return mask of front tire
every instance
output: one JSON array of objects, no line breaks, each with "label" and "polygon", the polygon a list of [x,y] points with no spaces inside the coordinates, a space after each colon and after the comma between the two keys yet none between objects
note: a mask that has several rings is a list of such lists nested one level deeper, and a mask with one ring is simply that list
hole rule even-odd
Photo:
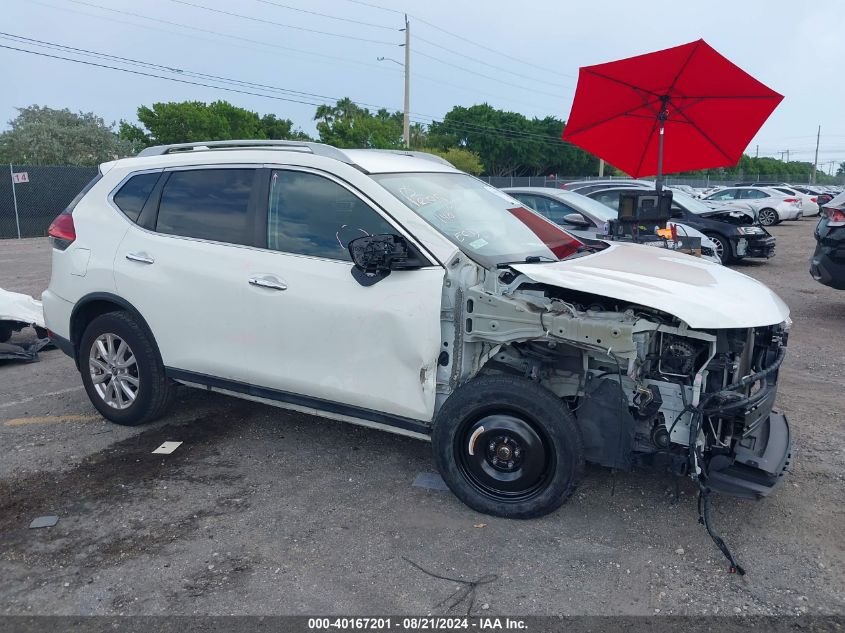
[{"label": "front tire", "polygon": [[571,412],[562,400],[535,382],[512,376],[495,375],[479,377],[460,387],[448,398],[437,415],[432,436],[434,456],[439,472],[453,493],[464,503],[477,511],[496,516],[525,519],[542,516],[556,510],[571,495],[582,475],[584,466],[582,441]]},{"label": "front tire", "polygon": [[780,219],[778,213],[774,209],[768,208],[764,208],[759,211],[758,215],[758,219],[759,223],[763,226],[771,226],[780,223]]},{"label": "front tire", "polygon": [[175,396],[175,384],[166,377],[161,358],[151,338],[135,318],[125,312],[110,312],[97,317],[87,326],[81,341],[79,353],[79,363],[83,384],[94,407],[107,419],[117,424],[131,426],[145,424],[163,415]]},{"label": "front tire", "polygon": [[716,244],[716,254],[723,265],[727,265],[735,261],[736,257],[734,255],[730,240],[716,233],[709,233],[705,234]]}]

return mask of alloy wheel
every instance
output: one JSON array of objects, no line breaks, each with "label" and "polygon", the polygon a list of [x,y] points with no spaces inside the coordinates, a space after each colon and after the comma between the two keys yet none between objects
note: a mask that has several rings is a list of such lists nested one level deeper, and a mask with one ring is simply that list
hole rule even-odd
[{"label": "alloy wheel", "polygon": [[89,370],[94,389],[100,398],[110,407],[121,410],[128,408],[135,402],[140,385],[137,362],[135,357],[127,342],[114,333],[104,333],[95,339],[89,353]]},{"label": "alloy wheel", "polygon": [[766,226],[771,226],[777,222],[777,214],[774,210],[770,209],[764,209],[759,212],[759,216],[758,218],[761,225]]}]

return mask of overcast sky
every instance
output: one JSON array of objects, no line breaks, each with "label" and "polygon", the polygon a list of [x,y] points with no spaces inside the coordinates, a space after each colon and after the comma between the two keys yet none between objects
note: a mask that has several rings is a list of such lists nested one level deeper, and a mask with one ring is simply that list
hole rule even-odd
[{"label": "overcast sky", "polygon": [[[705,38],[717,50],[785,97],[746,152],[779,157],[788,148],[791,159],[812,161],[817,127],[822,126],[819,166],[827,171],[827,161],[845,161],[845,85],[842,81],[842,34],[845,30],[845,3],[839,0],[798,3],[779,0],[686,2],[595,0],[559,0],[463,2],[451,0],[238,0],[0,0],[4,33],[190,71],[295,91],[286,93],[240,84],[238,89],[275,95],[276,99],[172,82],[0,48],[0,123],[15,117],[17,107],[33,104],[95,112],[109,121],[133,120],[138,105],[164,101],[224,99],[242,107],[287,118],[309,133],[313,133],[314,104],[345,96],[362,103],[401,110],[403,95],[402,66],[376,57],[403,59],[402,10],[411,14],[411,109],[417,121],[439,118],[453,106],[484,102],[531,116],[569,116],[578,68]],[[185,79],[185,75],[47,49],[2,37],[0,44]]]}]

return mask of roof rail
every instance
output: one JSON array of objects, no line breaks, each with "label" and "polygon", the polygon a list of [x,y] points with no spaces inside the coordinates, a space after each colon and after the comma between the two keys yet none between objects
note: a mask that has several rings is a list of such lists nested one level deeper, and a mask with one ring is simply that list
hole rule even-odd
[{"label": "roof rail", "polygon": [[150,146],[137,153],[137,157],[156,156],[183,152],[198,151],[246,149],[273,149],[310,152],[315,155],[327,157],[346,163],[352,164],[351,159],[342,151],[332,146],[320,143],[286,140],[254,139],[256,140],[229,140],[207,141]]},{"label": "roof rail", "polygon": [[384,153],[388,153],[400,155],[404,155],[434,162],[451,167],[455,166],[444,158],[435,154],[424,152],[410,150],[396,149],[373,149],[368,151]]}]

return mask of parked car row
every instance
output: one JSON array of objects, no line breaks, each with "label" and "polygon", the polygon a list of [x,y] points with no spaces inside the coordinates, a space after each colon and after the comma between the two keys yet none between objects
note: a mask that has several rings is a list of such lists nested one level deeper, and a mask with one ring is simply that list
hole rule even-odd
[{"label": "parked car row", "polygon": [[[740,182],[731,187],[719,187],[708,190],[697,190],[683,184],[667,187],[673,191],[672,220],[690,236],[702,235],[702,257],[728,264],[744,258],[769,258],[775,255],[776,240],[764,227],[805,216],[820,216],[815,232],[817,245],[810,262],[810,274],[818,282],[833,288],[845,290],[845,194],[841,187],[819,186],[795,186],[779,182]],[[628,192],[654,188],[654,182],[634,179],[609,179],[567,182],[562,189],[540,188],[504,188],[506,192],[575,235],[592,238],[603,231],[606,222],[616,218],[621,195]]]}]

